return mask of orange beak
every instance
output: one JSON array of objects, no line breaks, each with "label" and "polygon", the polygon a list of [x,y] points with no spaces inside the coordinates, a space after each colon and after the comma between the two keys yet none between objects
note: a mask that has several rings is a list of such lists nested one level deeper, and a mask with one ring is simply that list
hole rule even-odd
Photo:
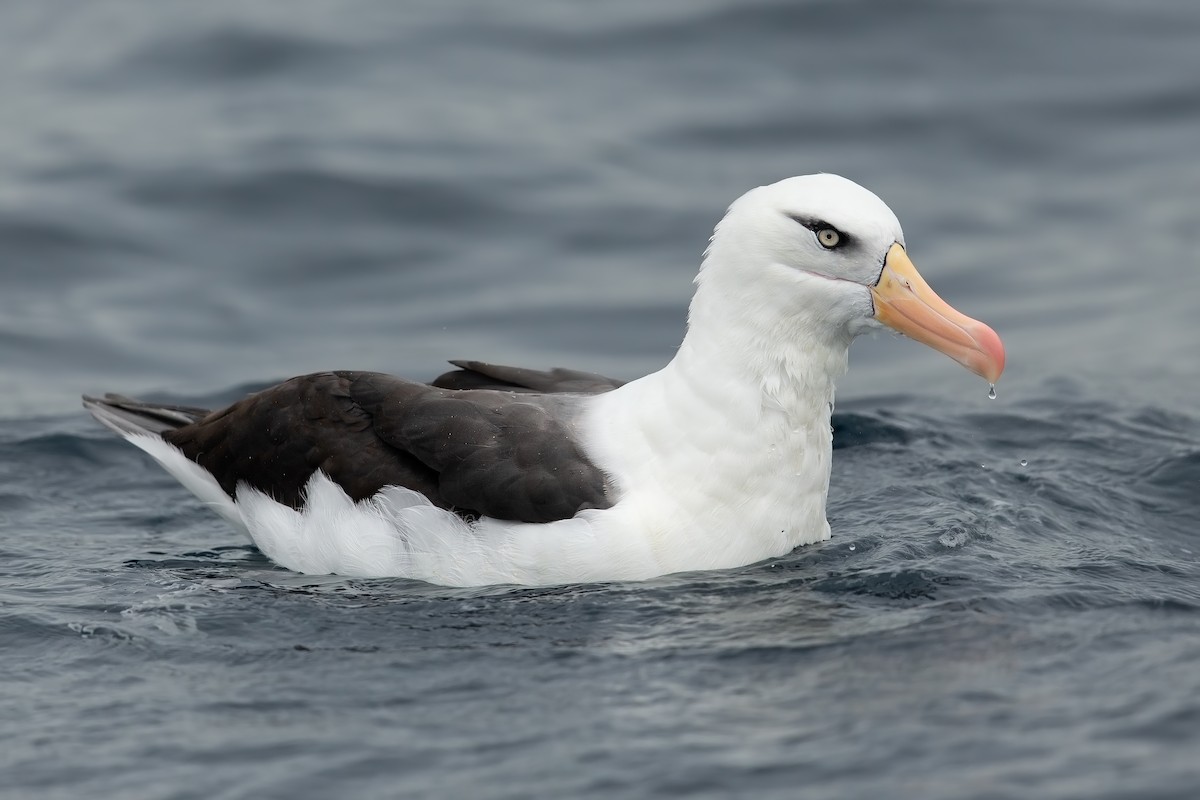
[{"label": "orange beak", "polygon": [[871,289],[876,319],[903,334],[945,354],[991,383],[995,383],[1003,371],[1005,363],[1005,351],[1000,338],[989,326],[960,313],[940,298],[926,283],[908,257],[902,245],[895,243],[888,252],[879,281]]}]

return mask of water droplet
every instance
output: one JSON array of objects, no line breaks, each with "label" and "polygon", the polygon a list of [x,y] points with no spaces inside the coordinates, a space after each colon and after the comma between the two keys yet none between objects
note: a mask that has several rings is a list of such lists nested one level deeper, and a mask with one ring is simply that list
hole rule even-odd
[{"label": "water droplet", "polygon": [[1020,466],[1024,467],[1028,465],[1028,461],[1025,459],[1021,459],[1019,463],[1020,463]]},{"label": "water droplet", "polygon": [[989,384],[988,398],[992,400],[996,399],[997,395],[995,387],[995,384]]},{"label": "water droplet", "polygon": [[852,551],[853,551],[857,548],[856,547],[854,544],[850,544],[848,549]]}]

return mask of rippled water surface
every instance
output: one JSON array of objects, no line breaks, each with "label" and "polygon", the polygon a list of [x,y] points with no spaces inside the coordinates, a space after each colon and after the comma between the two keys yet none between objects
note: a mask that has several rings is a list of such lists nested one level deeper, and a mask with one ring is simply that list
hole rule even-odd
[{"label": "rippled water surface", "polygon": [[[1200,783],[1200,322],[1196,237],[1200,215],[1200,7],[1188,0],[959,2],[618,2],[594,5],[343,2],[153,4],[112,1],[0,6],[0,780],[13,797],[646,797],[1193,798]],[[584,368],[629,378],[659,367],[677,346],[698,255],[726,204],[750,186],[809,171],[840,172],[876,190],[903,220],[912,257],[942,296],[1000,331],[1010,355],[998,396],[935,352],[887,337],[857,342],[839,397],[830,511],[835,538],[769,563],[627,584],[452,590],[407,581],[301,576],[276,568],[139,453],[93,424],[77,407],[79,393],[111,390],[221,404],[264,382],[327,368],[368,368],[432,378],[447,357]]]}]

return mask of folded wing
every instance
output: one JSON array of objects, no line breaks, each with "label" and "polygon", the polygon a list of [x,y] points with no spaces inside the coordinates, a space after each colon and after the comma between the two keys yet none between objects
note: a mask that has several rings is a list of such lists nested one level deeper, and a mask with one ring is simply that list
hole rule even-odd
[{"label": "folded wing", "polygon": [[126,434],[160,435],[211,474],[231,497],[243,482],[296,509],[303,506],[305,485],[317,469],[325,473],[355,500],[367,499],[385,486],[398,485],[421,492],[435,504],[461,514],[531,522],[547,522],[571,517],[584,508],[605,508],[613,504],[605,474],[589,459],[575,427],[585,395],[620,385],[601,376],[565,370],[543,372],[469,362],[453,362],[461,368],[436,382],[498,387],[465,389],[423,384],[372,372],[327,372],[298,377],[252,395],[220,411],[144,403],[122,397],[86,398],[87,407],[104,423]]}]

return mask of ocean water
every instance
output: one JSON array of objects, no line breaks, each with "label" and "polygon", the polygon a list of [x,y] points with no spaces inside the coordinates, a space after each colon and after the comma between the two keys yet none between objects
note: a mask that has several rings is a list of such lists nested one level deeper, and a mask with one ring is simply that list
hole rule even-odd
[{"label": "ocean water", "polygon": [[[1200,265],[1200,6],[1189,0],[670,1],[581,5],[347,2],[156,4],[107,1],[0,6],[0,795],[17,798],[478,797],[1194,798],[1200,788]],[[78,407],[79,393],[111,391],[219,405],[269,381],[328,368],[376,369],[431,379],[449,358],[581,368],[629,379],[661,366],[678,343],[698,256],[727,203],[754,185],[816,170],[843,173],[881,194],[904,223],[911,256],[943,298],[998,329],[1010,359],[994,401],[980,381],[923,346],[886,336],[857,342],[839,394],[829,510],[834,539],[771,562],[637,583],[454,590],[409,581],[303,576],[279,570],[138,452],[98,427]]]}]

